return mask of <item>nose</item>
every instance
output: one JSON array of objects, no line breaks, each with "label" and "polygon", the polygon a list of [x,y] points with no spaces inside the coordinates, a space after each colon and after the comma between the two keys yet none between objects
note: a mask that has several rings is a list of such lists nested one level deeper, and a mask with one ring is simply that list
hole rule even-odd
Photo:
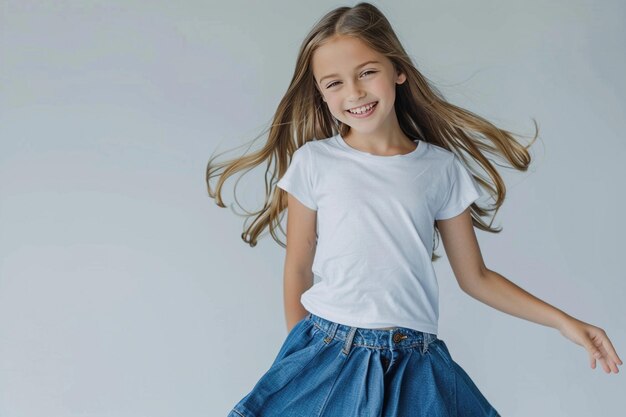
[{"label": "nose", "polygon": [[349,88],[348,93],[348,99],[350,103],[358,102],[363,98],[365,94],[361,87],[359,83],[351,83],[348,88]]}]

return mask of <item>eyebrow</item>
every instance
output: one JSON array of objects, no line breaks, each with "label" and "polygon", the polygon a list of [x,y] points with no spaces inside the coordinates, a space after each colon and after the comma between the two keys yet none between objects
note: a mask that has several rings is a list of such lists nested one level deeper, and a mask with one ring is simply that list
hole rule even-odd
[{"label": "eyebrow", "polygon": [[[354,68],[356,69],[360,68],[366,65],[373,63],[380,63],[379,61],[371,60],[361,64]],[[320,85],[324,79],[332,77],[338,76],[338,74],[330,74],[323,77],[319,80]]]}]

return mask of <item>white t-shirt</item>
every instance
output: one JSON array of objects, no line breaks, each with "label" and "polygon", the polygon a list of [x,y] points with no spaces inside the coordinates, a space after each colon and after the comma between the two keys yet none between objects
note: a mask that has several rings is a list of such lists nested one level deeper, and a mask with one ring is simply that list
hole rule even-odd
[{"label": "white t-shirt", "polygon": [[309,312],[338,323],[365,328],[375,328],[400,326],[434,334],[438,334],[438,283],[431,259],[434,239],[434,220],[450,218],[459,214],[482,195],[481,189],[456,155],[447,149],[419,140],[416,150],[404,155],[380,156],[358,150],[348,145],[339,134],[329,138],[310,141],[295,151],[287,171],[277,184],[309,208],[317,211],[317,245],[313,263],[314,285],[302,294],[301,303]]}]

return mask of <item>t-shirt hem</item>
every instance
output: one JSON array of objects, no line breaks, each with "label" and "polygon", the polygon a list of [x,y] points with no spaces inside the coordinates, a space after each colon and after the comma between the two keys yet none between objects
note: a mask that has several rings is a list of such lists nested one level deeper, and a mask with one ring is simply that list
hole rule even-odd
[{"label": "t-shirt hem", "polygon": [[306,310],[327,320],[350,326],[369,329],[383,327],[402,327],[423,332],[438,335],[438,327],[426,324],[421,324],[402,322],[403,321],[391,323],[390,322],[382,323],[378,322],[377,324],[373,325],[366,320],[355,320],[351,317],[320,311],[310,305],[304,301],[300,301]]}]

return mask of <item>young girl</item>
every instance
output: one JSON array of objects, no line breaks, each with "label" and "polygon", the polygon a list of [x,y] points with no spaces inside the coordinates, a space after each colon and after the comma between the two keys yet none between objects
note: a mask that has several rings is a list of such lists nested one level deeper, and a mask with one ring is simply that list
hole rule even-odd
[{"label": "young girl", "polygon": [[[448,103],[415,67],[385,17],[372,4],[360,3],[353,7],[340,7],[325,15],[306,37],[298,54],[295,74],[277,110],[266,145],[255,154],[207,167],[207,184],[215,171],[224,169],[215,192],[208,191],[221,207],[220,189],[228,176],[266,161],[276,160],[279,180],[269,191],[266,203],[242,238],[254,247],[258,235],[268,226],[273,237],[283,209],[288,208],[286,257],[284,271],[284,301],[289,332],[271,367],[229,413],[229,417],[468,416],[500,416],[464,370],[452,357],[445,342],[438,337],[438,287],[433,266],[435,237],[439,232],[456,279],[465,293],[504,312],[560,330],[562,335],[587,349],[592,369],[599,359],[606,373],[617,372],[621,362],[604,330],[572,317],[537,298],[485,266],[473,228],[499,233],[481,219],[504,204],[504,183],[485,153],[503,157],[516,169],[525,171],[530,163],[529,152],[509,132],[468,111]],[[480,184],[496,194],[495,208],[483,208],[474,203],[483,194]],[[471,173],[464,163],[469,158],[482,167],[495,185]]]}]

